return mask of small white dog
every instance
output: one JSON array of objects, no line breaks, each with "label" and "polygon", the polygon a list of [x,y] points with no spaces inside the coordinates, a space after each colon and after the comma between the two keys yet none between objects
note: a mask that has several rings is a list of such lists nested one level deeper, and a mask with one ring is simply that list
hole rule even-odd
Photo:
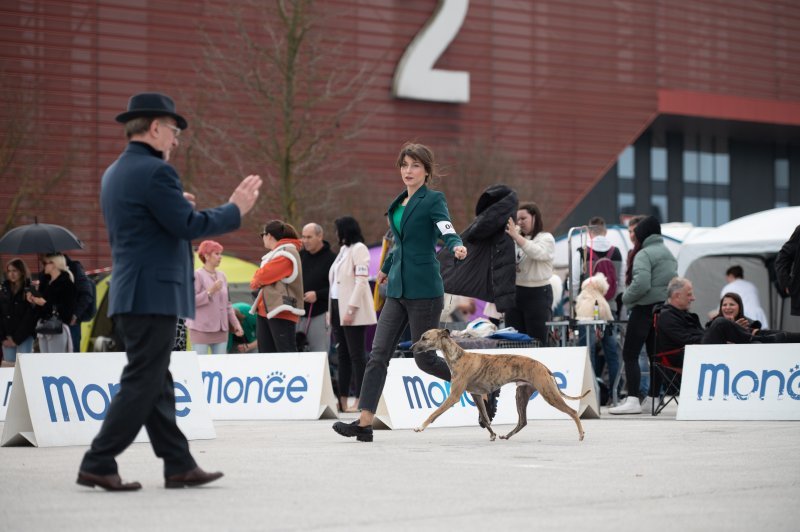
[{"label": "small white dog", "polygon": [[609,304],[604,297],[609,288],[607,280],[603,273],[596,273],[595,275],[584,280],[581,286],[581,290],[576,299],[575,306],[577,319],[593,319],[595,301],[599,308],[599,318],[605,320],[612,320],[613,318]]}]

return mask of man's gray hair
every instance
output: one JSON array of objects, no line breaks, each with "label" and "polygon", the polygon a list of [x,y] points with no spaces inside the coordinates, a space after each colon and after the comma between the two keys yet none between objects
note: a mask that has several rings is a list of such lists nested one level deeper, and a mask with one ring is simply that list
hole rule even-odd
[{"label": "man's gray hair", "polygon": [[311,222],[307,225],[311,225],[316,235],[322,235],[323,233],[323,227],[319,224]]},{"label": "man's gray hair", "polygon": [[667,289],[667,296],[670,300],[674,294],[682,290],[690,281],[683,277],[675,277],[670,280]]}]

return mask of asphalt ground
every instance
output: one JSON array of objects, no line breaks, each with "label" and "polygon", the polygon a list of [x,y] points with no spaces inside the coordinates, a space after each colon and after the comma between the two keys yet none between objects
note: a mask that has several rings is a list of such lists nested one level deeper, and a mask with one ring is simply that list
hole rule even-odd
[{"label": "asphalt ground", "polygon": [[[608,531],[633,530],[725,531],[748,530],[795,531],[800,529],[800,425],[796,422],[676,421],[674,406],[660,415],[608,416],[583,422],[587,437],[579,443],[573,421],[533,421],[512,439],[492,442],[481,428],[430,428],[423,432],[376,430],[374,443],[366,444],[338,436],[331,429],[332,420],[216,422],[217,439],[191,442],[192,451],[202,468],[226,472],[222,480],[198,489],[165,490],[160,465],[148,444],[134,444],[118,459],[123,480],[143,482],[143,490],[132,493],[111,493],[75,485],[77,468],[85,447],[38,448],[26,447],[0,448],[0,531],[166,530],[170,531],[343,530],[505,530],[510,529]],[[500,426],[502,434],[512,426]]]}]

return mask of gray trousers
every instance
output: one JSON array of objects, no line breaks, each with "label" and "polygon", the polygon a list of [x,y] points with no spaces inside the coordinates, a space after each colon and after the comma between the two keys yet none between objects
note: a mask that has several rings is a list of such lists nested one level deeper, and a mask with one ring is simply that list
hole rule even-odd
[{"label": "gray trousers", "polygon": [[328,353],[330,345],[330,331],[326,324],[326,313],[321,314],[310,318],[310,325],[307,317],[302,317],[296,326],[296,331],[301,332],[305,332],[308,323],[307,339],[309,344],[309,351],[314,352],[321,352]]},{"label": "gray trousers", "polygon": [[[373,342],[372,351],[366,367],[358,408],[375,413],[384,387],[389,363],[395,351],[400,338],[408,324],[410,328],[412,341],[417,342],[422,334],[430,329],[437,328],[443,307],[443,296],[431,299],[405,299],[387,298],[379,318]],[[449,381],[451,377],[450,371],[444,360],[437,355],[435,350],[413,355],[418,367],[422,370],[438,378]]]}]

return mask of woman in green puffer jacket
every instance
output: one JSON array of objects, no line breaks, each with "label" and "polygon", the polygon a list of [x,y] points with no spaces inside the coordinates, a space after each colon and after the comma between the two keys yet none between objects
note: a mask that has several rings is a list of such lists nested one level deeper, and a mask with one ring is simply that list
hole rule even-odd
[{"label": "woman in green puffer jacket", "polygon": [[[664,244],[659,221],[654,217],[650,216],[638,223],[634,229],[636,244],[634,249],[631,280],[622,296],[622,301],[630,311],[623,349],[628,396],[625,402],[608,411],[612,414],[637,414],[642,412],[639,394],[641,374],[638,362],[639,354],[644,344],[650,358],[654,353],[653,308],[666,300],[668,282],[677,275],[677,261]],[[650,396],[657,394],[651,387]]]}]

